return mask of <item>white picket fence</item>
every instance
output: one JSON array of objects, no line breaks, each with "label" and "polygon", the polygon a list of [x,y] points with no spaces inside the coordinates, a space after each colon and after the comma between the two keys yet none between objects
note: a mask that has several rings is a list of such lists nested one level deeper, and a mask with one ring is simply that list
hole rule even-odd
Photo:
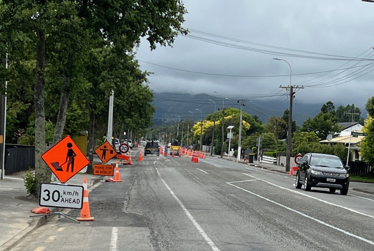
[{"label": "white picket fence", "polygon": [[268,156],[263,156],[261,162],[272,164],[276,164],[277,162],[277,158]]}]

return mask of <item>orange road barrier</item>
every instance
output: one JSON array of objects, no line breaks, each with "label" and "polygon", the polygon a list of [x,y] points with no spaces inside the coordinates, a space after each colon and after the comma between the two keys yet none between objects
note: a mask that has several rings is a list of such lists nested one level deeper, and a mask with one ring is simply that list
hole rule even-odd
[{"label": "orange road barrier", "polygon": [[289,175],[296,175],[298,168],[296,165],[295,167],[291,167],[290,170]]},{"label": "orange road barrier", "polygon": [[84,194],[83,199],[83,205],[80,213],[80,217],[75,218],[79,221],[94,221],[94,217],[91,217],[90,214],[89,202],[88,198],[87,181],[85,176],[83,179]]},{"label": "orange road barrier", "polygon": [[198,163],[198,153],[197,152],[193,152],[191,160],[191,162]]},{"label": "orange road barrier", "polygon": [[115,174],[115,179],[112,181],[117,182],[122,182],[122,180],[120,178],[119,168],[118,165],[118,161],[116,161]]}]

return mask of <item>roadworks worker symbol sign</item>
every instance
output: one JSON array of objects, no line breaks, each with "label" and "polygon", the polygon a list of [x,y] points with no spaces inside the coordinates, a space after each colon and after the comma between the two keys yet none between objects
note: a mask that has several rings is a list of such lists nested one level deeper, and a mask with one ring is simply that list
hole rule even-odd
[{"label": "roadworks worker symbol sign", "polygon": [[41,156],[47,165],[52,171],[61,183],[65,183],[76,174],[89,164],[89,161],[86,157],[74,142],[69,135],[68,135],[52,147]]},{"label": "roadworks worker symbol sign", "polygon": [[106,141],[99,147],[95,150],[95,152],[104,164],[105,163],[106,163],[111,159],[117,155],[116,151],[114,149],[111,144],[107,141]]}]

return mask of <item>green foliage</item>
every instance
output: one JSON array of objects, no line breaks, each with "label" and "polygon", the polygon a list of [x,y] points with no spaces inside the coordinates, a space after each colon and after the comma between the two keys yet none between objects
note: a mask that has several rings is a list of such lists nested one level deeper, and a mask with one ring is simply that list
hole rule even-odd
[{"label": "green foliage", "polygon": [[276,158],[278,153],[277,151],[265,151],[263,154],[263,155],[272,157]]},{"label": "green foliage", "polygon": [[372,117],[374,117],[374,96],[370,98],[369,98],[367,102],[365,107],[368,112],[368,114]]},{"label": "green foliage", "polygon": [[[364,160],[368,162],[374,162],[374,146],[373,148],[374,142],[374,120],[372,116],[368,114],[368,118],[369,119],[365,120],[365,124],[362,130],[366,134],[365,138],[362,139],[360,143],[361,148],[360,149],[360,153],[363,157]],[[368,103],[373,101],[372,97],[368,102]]]},{"label": "green foliage", "polygon": [[276,149],[278,144],[278,141],[276,137],[273,133],[264,133],[260,135],[261,139],[261,149]]},{"label": "green foliage", "polygon": [[362,120],[361,113],[360,109],[353,104],[351,105],[348,104],[348,105],[344,107],[345,106],[340,105],[337,109],[336,112],[336,116],[337,122],[353,122],[351,121],[358,122],[364,122],[360,120]]},{"label": "green foliage", "polygon": [[293,148],[297,148],[303,143],[309,144],[314,143],[319,143],[319,139],[315,132],[297,132],[294,134],[293,141]]},{"label": "green foliage", "polygon": [[341,129],[338,125],[335,118],[332,113],[326,113],[320,112],[320,113],[316,115],[313,119],[309,117],[306,121],[304,121],[300,130],[304,132],[314,132],[321,139],[326,139],[327,135],[331,134],[329,133],[337,132],[341,131]]},{"label": "green foliage", "polygon": [[38,181],[34,174],[34,173],[30,168],[25,175],[23,177],[24,181],[24,185],[28,194],[36,197],[37,195],[37,187]]}]

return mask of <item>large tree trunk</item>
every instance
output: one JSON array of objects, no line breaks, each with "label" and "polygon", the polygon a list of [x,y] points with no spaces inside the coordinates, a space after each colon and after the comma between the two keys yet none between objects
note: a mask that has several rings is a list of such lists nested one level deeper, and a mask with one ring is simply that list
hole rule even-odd
[{"label": "large tree trunk", "polygon": [[39,30],[35,32],[38,37],[38,42],[36,60],[36,67],[34,71],[35,80],[34,87],[34,94],[35,116],[35,177],[38,183],[38,188],[37,190],[39,194],[39,188],[41,183],[49,183],[51,180],[51,171],[45,164],[41,157],[41,156],[46,150],[46,139],[45,106],[44,108],[45,94],[44,86],[45,84],[44,74],[45,68],[45,35],[43,31]]},{"label": "large tree trunk", "polygon": [[71,77],[65,75],[63,79],[63,82],[61,88],[60,99],[58,115],[56,124],[54,134],[53,140],[54,144],[58,142],[62,138],[65,125],[66,121],[67,111],[69,99],[69,93],[71,81]]},{"label": "large tree trunk", "polygon": [[90,124],[89,128],[88,137],[87,150],[88,156],[90,163],[87,168],[86,173],[91,174],[93,173],[93,164],[94,148],[96,145],[95,136],[94,138],[95,126],[95,114],[93,110],[94,109],[90,109]]}]

